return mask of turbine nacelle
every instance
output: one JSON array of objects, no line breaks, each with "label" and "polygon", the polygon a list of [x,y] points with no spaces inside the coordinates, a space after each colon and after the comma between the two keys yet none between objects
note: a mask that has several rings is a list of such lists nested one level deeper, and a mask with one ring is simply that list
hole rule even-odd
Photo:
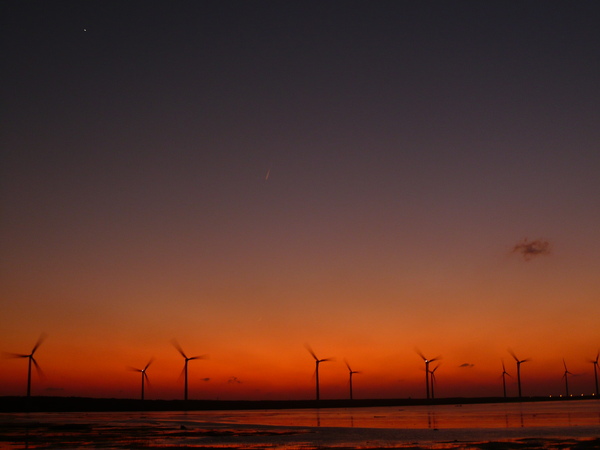
[{"label": "turbine nacelle", "polygon": [[147,372],[147,370],[154,360],[154,358],[153,358],[149,360],[149,361],[144,367],[143,369],[136,368],[132,367],[130,367],[130,370],[141,373],[147,378],[146,370]]},{"label": "turbine nacelle", "polygon": [[517,365],[519,365],[523,363],[531,361],[531,359],[529,358],[521,360],[519,359],[513,351],[509,349],[508,351],[514,359],[516,361]]},{"label": "turbine nacelle", "polygon": [[359,371],[353,371],[350,365],[349,364],[345,359],[344,362],[346,366],[347,367],[350,374],[355,374],[362,373]]},{"label": "turbine nacelle", "polygon": [[426,364],[429,364],[436,361],[441,359],[441,356],[439,355],[434,358],[430,359],[425,356],[419,349],[415,349],[416,353],[421,357]]},{"label": "turbine nacelle", "polygon": [[322,362],[336,361],[335,360],[335,358],[331,357],[320,359],[317,356],[310,346],[307,344],[305,344],[305,347],[307,350],[315,360],[317,364],[317,365]]}]

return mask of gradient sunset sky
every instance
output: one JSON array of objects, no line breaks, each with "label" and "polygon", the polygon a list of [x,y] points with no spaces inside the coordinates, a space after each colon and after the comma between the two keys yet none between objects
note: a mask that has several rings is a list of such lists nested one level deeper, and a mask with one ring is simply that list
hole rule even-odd
[{"label": "gradient sunset sky", "polygon": [[[425,397],[424,365],[415,348],[430,357],[441,355],[436,396],[502,395],[502,359],[510,374],[508,395],[516,395],[514,360],[507,350],[531,361],[522,365],[523,395],[563,394],[563,357],[574,374],[569,387],[574,394],[593,393],[593,364],[600,342],[600,5],[597,1],[469,2],[389,1],[297,2],[89,1],[57,2],[8,0],[1,5],[2,61],[0,159],[0,352],[29,353],[42,332],[49,336],[35,355],[46,377],[33,376],[33,395],[139,396],[139,375],[127,368],[144,366],[152,357],[146,398],[181,398],[183,360],[170,341],[175,338],[189,355],[208,354],[209,359],[190,362],[190,399],[306,399],[314,397],[314,361],[304,345],[309,343],[319,357],[337,358],[320,366],[321,398],[346,398],[349,392],[346,358],[354,370],[354,398]],[[25,395],[26,359],[0,358],[0,395]],[[538,253],[524,253],[518,245],[535,241],[549,246]]]}]

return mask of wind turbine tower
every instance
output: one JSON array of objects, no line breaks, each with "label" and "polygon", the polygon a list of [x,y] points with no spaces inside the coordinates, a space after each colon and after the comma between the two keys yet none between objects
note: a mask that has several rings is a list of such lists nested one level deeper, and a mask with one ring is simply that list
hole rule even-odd
[{"label": "wind turbine tower", "polygon": [[350,400],[354,399],[353,398],[353,374],[357,374],[361,372],[357,371],[353,371],[348,362],[346,360],[345,363],[348,369],[349,373],[349,386]]},{"label": "wind turbine tower", "polygon": [[595,360],[590,360],[590,361],[593,365],[594,370],[595,390],[595,394],[596,398],[599,394],[598,383],[598,368],[600,355],[600,351],[599,351],[596,356]]},{"label": "wind turbine tower", "polygon": [[203,355],[191,357],[188,357],[176,340],[173,340],[172,343],[174,346],[183,357],[185,361],[183,370],[184,376],[184,400],[188,401],[188,365],[189,361],[200,359],[205,359],[208,355]]},{"label": "wind turbine tower", "polygon": [[426,392],[426,398],[429,399],[431,398],[430,393],[430,375],[429,364],[436,361],[440,359],[440,357],[439,356],[432,359],[429,359],[425,357],[423,353],[416,349],[416,351],[418,354],[423,360],[425,364],[425,370]]},{"label": "wind turbine tower", "polygon": [[507,398],[506,385],[506,375],[510,376],[510,374],[506,371],[504,362],[502,360],[502,367],[503,371],[502,374],[503,392],[504,398]]},{"label": "wind turbine tower", "polygon": [[530,361],[530,359],[519,360],[517,356],[513,352],[509,350],[509,353],[512,355],[516,362],[517,372],[518,393],[519,398],[522,398],[521,382],[520,369],[521,364]]},{"label": "wind turbine tower", "polygon": [[434,399],[435,397],[435,388],[436,380],[435,373],[438,368],[439,368],[439,363],[435,368],[431,370],[430,374],[431,390],[431,398]]},{"label": "wind turbine tower", "polygon": [[30,398],[31,394],[31,383],[32,365],[34,365],[39,375],[42,375],[42,371],[34,357],[34,355],[41,344],[43,343],[47,336],[44,334],[42,334],[32,349],[31,354],[21,354],[11,353],[7,354],[11,357],[20,358],[27,358],[28,360],[27,390],[27,398]]},{"label": "wind turbine tower", "polygon": [[315,370],[316,386],[316,401],[320,400],[320,396],[319,375],[319,367],[320,363],[325,362],[331,361],[334,359],[332,358],[319,359],[314,352],[310,347],[311,346],[306,345],[306,347],[309,352],[313,357],[315,361],[316,366]]},{"label": "wind turbine tower", "polygon": [[573,374],[570,372],[569,372],[565,361],[563,357],[563,363],[565,371],[564,372],[563,377],[565,380],[565,385],[566,397],[569,398],[569,393],[568,376]]},{"label": "wind turbine tower", "polygon": [[149,381],[147,373],[147,370],[151,363],[152,363],[153,359],[151,359],[146,365],[143,369],[131,368],[131,370],[141,373],[141,400],[144,400],[145,396],[145,383],[146,381],[150,382]]}]

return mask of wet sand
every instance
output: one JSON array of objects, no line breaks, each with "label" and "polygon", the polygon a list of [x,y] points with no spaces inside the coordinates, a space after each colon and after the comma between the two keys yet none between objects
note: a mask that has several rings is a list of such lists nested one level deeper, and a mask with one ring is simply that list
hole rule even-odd
[{"label": "wet sand", "polygon": [[333,449],[380,449],[389,448],[428,449],[565,449],[600,448],[600,404],[596,401],[513,405],[501,404],[453,406],[447,405],[407,407],[303,409],[283,410],[166,412],[0,413],[0,448],[61,449],[96,448],[105,449],[169,449],[173,448],[222,449]]},{"label": "wet sand", "polygon": [[61,449],[93,448],[112,449],[154,449],[183,448],[218,449],[372,449],[395,448],[430,449],[531,449],[600,448],[600,438],[587,437],[598,430],[583,429],[576,433],[584,436],[573,436],[572,431],[557,429],[548,435],[535,430],[531,433],[521,430],[487,430],[475,433],[465,430],[415,430],[314,428],[306,429],[262,427],[258,428],[209,426],[205,427],[169,427],[157,425],[117,426],[90,423],[79,425],[52,423],[34,423],[36,424],[1,426],[0,448]]}]

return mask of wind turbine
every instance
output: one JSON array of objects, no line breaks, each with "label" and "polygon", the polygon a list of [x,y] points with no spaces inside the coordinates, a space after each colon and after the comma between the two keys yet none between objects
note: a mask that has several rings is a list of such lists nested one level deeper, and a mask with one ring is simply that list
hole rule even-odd
[{"label": "wind turbine", "polygon": [[430,383],[429,378],[430,374],[429,365],[431,362],[435,362],[441,358],[438,356],[432,359],[427,359],[422,352],[420,352],[417,348],[416,350],[417,354],[424,360],[425,364],[425,370],[426,392],[426,398],[430,400]]},{"label": "wind turbine", "polygon": [[200,359],[205,359],[208,355],[203,355],[191,357],[188,357],[176,340],[172,340],[172,343],[185,360],[183,372],[184,374],[184,400],[188,400],[188,363],[193,360]]},{"label": "wind turbine", "polygon": [[150,359],[150,360],[143,369],[139,369],[131,367],[131,370],[141,373],[141,400],[144,400],[145,386],[145,381],[149,381],[147,373],[147,370],[150,365],[153,361],[153,359]]},{"label": "wind turbine", "polygon": [[350,400],[354,399],[353,398],[353,374],[361,373],[358,371],[353,371],[348,362],[346,360],[345,363],[349,371],[349,384],[350,396]]},{"label": "wind turbine", "polygon": [[46,339],[47,335],[43,333],[38,340],[32,349],[31,354],[23,354],[9,353],[8,356],[18,358],[28,358],[28,364],[27,387],[27,397],[29,398],[31,395],[31,382],[32,364],[35,366],[36,370],[40,376],[44,375],[42,371],[34,357],[34,355],[39,347],[44,341]]},{"label": "wind turbine", "polygon": [[518,395],[520,399],[522,397],[521,386],[520,367],[522,363],[528,362],[531,360],[529,359],[519,360],[515,353],[510,350],[508,350],[511,355],[512,355],[516,362],[517,372],[518,391]]},{"label": "wind turbine", "polygon": [[568,375],[573,375],[572,373],[568,371],[566,363],[563,357],[563,363],[565,371],[564,370],[563,378],[565,379],[566,397],[569,398],[569,390],[568,379]]},{"label": "wind turbine", "polygon": [[435,368],[431,370],[430,374],[431,380],[430,378],[431,384],[431,398],[433,399],[435,398],[434,391],[435,386],[436,382],[435,371],[440,367],[439,363]]},{"label": "wind turbine", "polygon": [[319,359],[311,348],[310,346],[306,345],[306,348],[313,357],[315,360],[316,367],[315,371],[316,383],[316,401],[320,400],[319,379],[319,367],[320,363],[325,362],[331,361],[334,359],[332,358]]},{"label": "wind turbine", "polygon": [[503,390],[504,398],[508,397],[507,396],[506,389],[506,381],[505,377],[506,375],[511,376],[507,371],[506,373],[504,361],[502,359],[502,367],[503,371],[502,374]]},{"label": "wind turbine", "polygon": [[593,365],[594,370],[595,388],[595,394],[597,397],[599,393],[598,384],[598,375],[597,371],[599,363],[600,354],[600,350],[596,356],[595,360],[590,360],[590,361]]}]

